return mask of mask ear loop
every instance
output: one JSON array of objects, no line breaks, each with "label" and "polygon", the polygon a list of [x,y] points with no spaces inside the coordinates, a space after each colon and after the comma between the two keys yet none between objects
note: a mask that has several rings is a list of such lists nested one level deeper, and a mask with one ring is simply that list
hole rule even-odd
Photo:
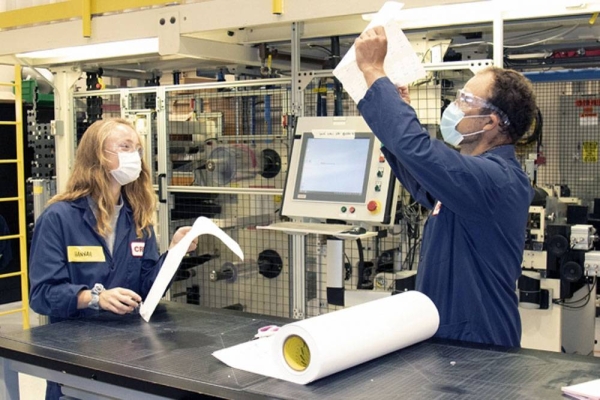
[{"label": "mask ear loop", "polygon": [[[486,129],[482,129],[475,132],[472,132],[467,134],[463,134],[459,132],[463,137],[463,138],[473,136],[480,134],[481,134],[487,131]],[[468,118],[481,118],[488,117],[492,114],[480,114],[476,115],[469,115],[463,116],[463,119]]]}]

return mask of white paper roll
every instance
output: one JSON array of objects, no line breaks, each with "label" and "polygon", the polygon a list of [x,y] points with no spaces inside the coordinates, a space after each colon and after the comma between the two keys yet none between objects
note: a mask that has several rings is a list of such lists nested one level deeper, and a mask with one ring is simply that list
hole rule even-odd
[{"label": "white paper roll", "polygon": [[439,314],[433,302],[424,294],[414,291],[404,293],[365,303],[338,311],[285,325],[273,336],[245,343],[215,352],[214,356],[232,367],[300,384],[308,383],[427,339],[434,335],[439,325]]}]

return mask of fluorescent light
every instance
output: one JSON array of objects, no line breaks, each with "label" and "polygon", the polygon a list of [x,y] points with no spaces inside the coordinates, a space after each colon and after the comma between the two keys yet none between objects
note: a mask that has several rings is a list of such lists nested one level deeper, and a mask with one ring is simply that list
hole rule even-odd
[{"label": "fluorescent light", "polygon": [[56,63],[61,63],[88,60],[130,56],[153,53],[158,53],[158,38],[147,38],[145,39],[139,39],[72,47],[61,48],[17,54],[17,58],[24,58],[32,60],[36,65],[41,62]]},{"label": "fluorescent light", "polygon": [[507,55],[507,58],[516,60],[520,60],[538,58],[547,58],[553,54],[550,52],[538,52],[536,53],[516,54],[511,54]]},{"label": "fluorescent light", "polygon": [[[497,15],[501,15],[503,20],[520,20],[558,16],[579,15],[584,12],[589,13],[600,12],[600,0],[489,0],[422,7],[405,8],[400,11],[396,20],[400,23],[401,29],[415,29],[478,23],[487,23],[493,21]],[[362,14],[363,21],[371,21],[376,13]]]}]

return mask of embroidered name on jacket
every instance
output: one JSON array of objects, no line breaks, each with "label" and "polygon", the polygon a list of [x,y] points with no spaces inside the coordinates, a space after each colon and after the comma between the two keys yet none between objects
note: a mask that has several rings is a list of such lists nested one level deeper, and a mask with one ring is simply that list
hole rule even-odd
[{"label": "embroidered name on jacket", "polygon": [[106,262],[104,252],[102,246],[68,246],[68,262]]}]

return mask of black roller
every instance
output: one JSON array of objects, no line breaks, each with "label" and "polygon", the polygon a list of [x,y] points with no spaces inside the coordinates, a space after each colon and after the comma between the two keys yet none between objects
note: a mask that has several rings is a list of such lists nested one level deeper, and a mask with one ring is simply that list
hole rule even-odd
[{"label": "black roller", "polygon": [[547,245],[547,250],[553,255],[557,257],[561,257],[568,251],[569,247],[569,243],[567,238],[563,236],[559,235],[555,235],[548,240]]},{"label": "black roller", "polygon": [[262,170],[261,175],[265,178],[273,178],[278,175],[281,170],[281,164],[282,166],[281,158],[275,150],[271,149],[265,149],[261,152],[262,158]]},{"label": "black roller", "polygon": [[578,263],[573,261],[569,261],[561,265],[561,269],[560,273],[562,278],[567,281],[573,283],[577,282],[582,279],[583,275],[583,267]]},{"label": "black roller", "polygon": [[278,253],[273,250],[267,249],[259,254],[258,259],[259,273],[265,277],[270,279],[275,278],[281,273],[282,267],[282,260]]}]

